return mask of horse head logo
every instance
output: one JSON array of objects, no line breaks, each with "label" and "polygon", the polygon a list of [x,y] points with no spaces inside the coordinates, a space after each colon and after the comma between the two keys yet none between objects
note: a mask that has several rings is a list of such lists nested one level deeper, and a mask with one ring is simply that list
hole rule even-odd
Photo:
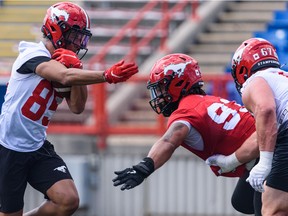
[{"label": "horse head logo", "polygon": [[185,69],[187,65],[192,63],[192,61],[190,61],[188,62],[176,64],[171,64],[165,67],[164,70],[164,74],[167,75],[167,72],[171,70],[178,75],[178,78],[184,74]]},{"label": "horse head logo", "polygon": [[[51,7],[51,11],[50,13],[51,19],[53,22],[60,20],[67,21],[69,17],[69,14],[64,10],[60,10],[57,8]],[[62,17],[64,18],[61,18]]]}]

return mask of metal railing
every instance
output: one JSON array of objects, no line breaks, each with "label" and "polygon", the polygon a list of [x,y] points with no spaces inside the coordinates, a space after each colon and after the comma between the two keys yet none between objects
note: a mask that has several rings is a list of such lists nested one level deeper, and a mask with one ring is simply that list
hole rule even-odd
[{"label": "metal railing", "polygon": [[[75,134],[98,135],[98,141],[97,146],[101,149],[106,147],[106,139],[108,135],[117,134],[132,134],[161,135],[165,130],[166,126],[165,119],[162,115],[158,115],[154,125],[143,125],[135,127],[130,127],[126,125],[116,124],[110,123],[109,120],[107,110],[107,90],[106,88],[107,84],[97,84],[93,86],[92,90],[90,93],[91,99],[93,99],[93,112],[91,118],[93,123],[88,125],[89,124],[70,124],[50,123],[48,130],[48,133],[61,134],[59,133]],[[224,74],[222,75],[203,75],[203,79],[206,84],[212,84],[211,94],[225,98],[228,98],[228,93],[226,87],[228,83],[232,81],[231,74]],[[136,76],[132,78],[127,82],[141,82],[146,83],[149,77],[143,76]]]},{"label": "metal railing", "polygon": [[[185,19],[198,19],[196,11],[198,7],[199,1],[197,0],[188,0],[176,2],[172,8],[169,8],[169,2],[165,0],[163,1],[150,1],[142,7],[134,18],[133,18],[122,27],[116,35],[112,38],[100,49],[98,53],[90,58],[88,62],[90,69],[105,69],[106,57],[108,56],[109,52],[115,45],[119,44],[124,41],[128,37],[130,40],[130,48],[129,52],[125,56],[123,53],[123,59],[133,61],[135,61],[140,49],[148,45],[160,34],[160,43],[158,47],[163,50],[167,49],[166,48],[166,42],[169,35],[169,23],[171,23],[176,15],[181,12],[187,15],[186,16]],[[140,29],[141,21],[145,20],[145,16],[149,15],[149,12],[157,7],[158,5],[161,9],[162,18],[153,26],[151,26],[150,30],[137,41],[136,32],[139,27]],[[187,14],[187,7],[189,10]]]}]

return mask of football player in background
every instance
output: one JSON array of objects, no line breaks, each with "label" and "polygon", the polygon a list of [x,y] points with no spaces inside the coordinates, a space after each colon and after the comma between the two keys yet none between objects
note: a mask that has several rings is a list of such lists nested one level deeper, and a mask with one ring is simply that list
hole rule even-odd
[{"label": "football player in background", "polygon": [[81,61],[77,55],[83,51],[84,55],[87,51],[87,44],[92,35],[90,29],[90,21],[86,12],[78,5],[67,2],[61,2],[53,5],[47,11],[42,28],[44,39],[39,43],[34,43],[22,41],[19,45],[19,54],[13,65],[0,119],[0,216],[23,216],[23,197],[27,183],[45,195],[46,201],[39,207],[25,214],[25,216],[43,216],[47,215],[60,216],[66,216],[71,215],[78,209],[79,201],[78,193],[68,169],[61,157],[55,152],[52,144],[46,140],[46,131],[50,120],[56,110],[58,105],[63,99],[53,87],[52,83],[57,83],[70,89],[70,97],[65,98],[72,112],[78,114],[83,112],[87,98],[87,85],[106,82],[111,83],[116,83],[125,81],[138,71],[137,65],[121,61],[104,71],[83,70]]},{"label": "football player in background", "polygon": [[[232,204],[236,210],[246,214],[254,214],[260,216],[259,211],[261,208],[261,200],[260,193],[254,192],[253,188],[245,181],[259,154],[256,138],[254,117],[243,107],[236,103],[216,96],[208,96],[202,88],[203,82],[199,66],[197,61],[189,56],[178,53],[165,56],[156,62],[152,68],[147,88],[150,90],[151,96],[150,104],[153,110],[157,113],[169,117],[167,129],[163,136],[154,144],[145,158],[138,164],[120,171],[115,171],[116,176],[113,180],[115,186],[122,185],[121,190],[129,190],[140,184],[151,174],[169,160],[175,150],[181,146],[204,160],[215,154],[227,155],[226,160],[217,167],[212,166],[214,162],[212,157],[207,163],[211,163],[211,169],[215,174],[230,177],[240,177],[232,198]],[[225,165],[228,163],[229,167]]]},{"label": "football player in background", "polygon": [[236,87],[242,97],[243,102],[246,108],[253,114],[255,118],[257,138],[259,147],[260,155],[259,161],[251,171],[247,180],[256,191],[262,192],[262,214],[265,216],[278,215],[284,216],[288,215],[288,117],[287,113],[288,101],[288,78],[288,73],[280,69],[280,65],[277,53],[275,47],[268,41],[262,38],[250,38],[242,43],[238,48],[235,53],[232,60],[232,68],[231,72],[236,84]]}]

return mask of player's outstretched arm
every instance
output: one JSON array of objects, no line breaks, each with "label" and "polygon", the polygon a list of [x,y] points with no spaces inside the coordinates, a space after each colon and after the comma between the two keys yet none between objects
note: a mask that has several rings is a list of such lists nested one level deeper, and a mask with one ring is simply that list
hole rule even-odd
[{"label": "player's outstretched arm", "polygon": [[173,122],[165,133],[152,147],[149,152],[147,157],[143,159],[140,163],[130,168],[127,168],[121,171],[113,172],[117,175],[112,181],[114,182],[113,185],[116,186],[122,185],[121,190],[128,190],[133,188],[142,183],[144,180],[146,178],[157,169],[161,167],[165,162],[169,160],[175,150],[180,146],[187,135],[189,131],[189,129],[185,124],[177,122]]},{"label": "player's outstretched arm", "polygon": [[122,60],[120,61],[112,66],[112,67],[104,71],[103,75],[106,81],[111,84],[112,83],[116,83],[123,82],[129,79],[130,77],[138,72],[138,68],[136,64],[134,63],[129,63],[127,64],[123,61],[125,60]]},{"label": "player's outstretched arm", "polygon": [[138,72],[138,66],[134,63],[127,63],[123,60],[120,61],[104,71],[97,71],[93,70],[81,69],[82,65],[81,61],[77,58],[75,58],[75,54],[71,54],[68,50],[62,49],[56,49],[52,56],[52,60],[43,62],[39,64],[36,68],[35,72],[40,76],[50,81],[54,81],[66,86],[83,85],[87,85],[101,83],[105,82],[112,83],[116,83],[123,82],[127,80],[132,76]]}]

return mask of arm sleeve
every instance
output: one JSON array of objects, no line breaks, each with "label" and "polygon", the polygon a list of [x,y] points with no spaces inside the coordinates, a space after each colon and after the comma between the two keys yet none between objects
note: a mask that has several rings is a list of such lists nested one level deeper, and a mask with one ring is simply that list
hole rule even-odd
[{"label": "arm sleeve", "polygon": [[51,58],[44,56],[37,56],[39,57],[35,57],[30,59],[21,66],[17,71],[18,73],[23,74],[35,73],[35,70],[38,65],[44,62],[50,61],[51,59]]},{"label": "arm sleeve", "polygon": [[178,122],[186,125],[189,129],[190,132],[192,126],[191,125],[188,121],[182,120],[177,120],[173,122],[172,123],[172,124]]}]

